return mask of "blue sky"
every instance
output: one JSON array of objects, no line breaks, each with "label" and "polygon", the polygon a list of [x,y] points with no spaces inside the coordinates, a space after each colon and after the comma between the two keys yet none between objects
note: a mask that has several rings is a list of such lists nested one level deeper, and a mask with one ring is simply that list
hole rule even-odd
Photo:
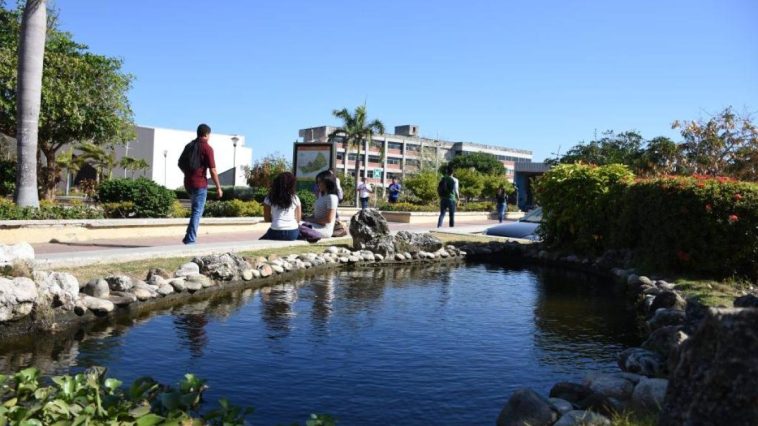
[{"label": "blue sky", "polygon": [[422,135],[533,150],[537,162],[607,129],[619,131],[637,129],[647,138],[663,135],[679,140],[679,134],[669,128],[673,120],[704,118],[731,104],[739,111],[758,112],[758,2],[753,0],[687,1],[425,1],[254,1],[54,0],[61,27],[97,53],[123,58],[125,70],[136,77],[130,98],[138,124],[193,130],[199,122],[207,122],[216,132],[244,134],[255,158],[277,151],[289,155],[299,128],[340,123],[330,116],[332,109],[367,104],[370,117],[381,119],[390,132],[396,124],[418,124]]}]

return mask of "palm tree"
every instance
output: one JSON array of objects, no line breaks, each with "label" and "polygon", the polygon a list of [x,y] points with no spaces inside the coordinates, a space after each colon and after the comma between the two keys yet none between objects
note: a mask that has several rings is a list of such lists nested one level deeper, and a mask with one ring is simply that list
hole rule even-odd
[{"label": "palm tree", "polygon": [[90,164],[98,171],[97,178],[97,183],[102,183],[106,178],[110,179],[112,176],[112,170],[116,165],[117,163],[113,146],[106,147],[89,142],[86,142],[79,145],[77,148],[81,152],[78,158],[82,161]]},{"label": "palm tree", "polygon": [[15,194],[14,199],[19,206],[39,207],[39,202],[37,184],[37,148],[41,95],[43,63],[47,26],[47,17],[46,0],[27,0],[24,10],[21,27],[21,34],[19,51],[17,89],[17,131],[16,135],[18,156]]},{"label": "palm tree", "polygon": [[136,172],[146,170],[151,166],[143,159],[132,158],[134,157],[123,156],[119,162],[119,166],[123,168],[126,171],[131,171],[131,176],[133,180]]},{"label": "palm tree", "polygon": [[[376,133],[383,134],[385,129],[383,123],[376,119],[368,123],[366,117],[366,104],[356,107],[353,115],[345,108],[333,111],[334,116],[343,120],[343,125],[331,133],[328,137],[331,142],[337,137],[342,137],[349,147],[357,146],[357,156],[355,166],[355,177],[357,186],[360,179],[361,151],[363,143],[371,140],[371,136]],[[358,195],[356,191],[355,198],[357,207],[358,204]],[[348,159],[349,153],[345,152]]]}]

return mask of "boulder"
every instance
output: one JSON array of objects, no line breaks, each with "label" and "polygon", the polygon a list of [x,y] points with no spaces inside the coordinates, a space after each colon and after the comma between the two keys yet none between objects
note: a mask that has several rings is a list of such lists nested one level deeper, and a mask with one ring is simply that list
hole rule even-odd
[{"label": "boulder", "polygon": [[172,276],[167,270],[166,270],[162,268],[151,268],[148,273],[145,280],[148,282],[150,282],[154,276],[157,276],[167,280],[173,277]]},{"label": "boulder", "polygon": [[0,268],[7,266],[11,266],[19,262],[28,264],[29,265],[33,264],[35,257],[34,249],[29,243],[23,242],[9,245],[0,244]]},{"label": "boulder", "polygon": [[135,286],[129,291],[136,296],[137,300],[142,301],[149,300],[157,296],[157,293],[153,293],[150,289],[146,288],[146,286]]},{"label": "boulder", "polygon": [[376,254],[382,255],[386,257],[391,255],[395,253],[394,237],[390,235],[381,236],[364,244],[361,248],[366,249]]},{"label": "boulder", "polygon": [[668,379],[654,378],[644,378],[635,386],[632,398],[632,406],[637,413],[652,412],[658,413],[661,409],[665,396],[668,383]]},{"label": "boulder", "polygon": [[672,308],[661,308],[656,310],[652,318],[647,323],[650,330],[655,330],[662,327],[683,325],[685,323],[686,317],[685,311]]},{"label": "boulder", "polygon": [[649,377],[658,377],[664,374],[665,370],[665,361],[662,356],[655,352],[640,348],[629,348],[621,353],[618,358],[618,366],[624,371],[638,374]]},{"label": "boulder", "polygon": [[260,273],[256,270],[250,268],[242,271],[241,276],[243,280],[248,281],[252,280],[254,277],[256,272],[260,277]]},{"label": "boulder", "polygon": [[284,269],[282,266],[275,264],[270,264],[271,268],[275,273],[280,274],[284,273]]},{"label": "boulder", "polygon": [[215,254],[204,256],[194,258],[192,262],[198,264],[200,272],[212,279],[221,281],[240,280],[242,271],[252,267],[244,258],[232,253],[225,253],[223,254]]},{"label": "boulder", "polygon": [[106,277],[105,278],[111,291],[126,292],[130,290],[134,286],[131,278],[127,276],[123,275],[111,275]]},{"label": "boulder", "polygon": [[194,293],[195,292],[202,289],[203,287],[203,283],[199,281],[195,281],[185,280],[184,284],[187,291]]},{"label": "boulder", "polygon": [[685,310],[685,320],[683,330],[684,333],[690,336],[695,333],[695,332],[706,317],[708,313],[708,307],[700,302],[695,298],[687,298],[687,306]]},{"label": "boulder", "polygon": [[497,421],[497,426],[521,426],[525,425],[536,426],[548,426],[553,424],[557,418],[557,413],[553,410],[549,401],[530,389],[520,389],[514,392],[499,414]]},{"label": "boulder", "polygon": [[79,284],[77,279],[72,275],[67,273],[55,272],[50,273],[46,272],[34,272],[33,276],[36,284],[40,299],[44,301],[49,301],[52,307],[61,307],[67,310],[73,310],[79,299]]},{"label": "boulder", "polygon": [[183,278],[174,278],[169,280],[168,279],[168,284],[172,286],[173,289],[177,292],[181,292],[185,290],[186,290],[186,280]]},{"label": "boulder", "polygon": [[619,375],[603,374],[595,375],[587,379],[584,384],[590,388],[594,392],[596,392],[610,398],[615,398],[621,400],[626,400],[630,398],[634,389],[634,383],[627,379]]},{"label": "boulder", "polygon": [[611,424],[610,420],[604,416],[591,411],[573,410],[562,415],[558,421],[554,423],[554,426],[610,426]]},{"label": "boulder", "polygon": [[442,241],[440,239],[429,233],[414,233],[406,231],[400,231],[395,235],[394,244],[394,248],[396,252],[404,252],[417,253],[421,251],[432,252],[442,249],[443,245]]},{"label": "boulder", "polygon": [[549,398],[549,402],[550,402],[554,410],[558,412],[560,416],[574,409],[574,408],[572,403],[563,399],[557,398]]},{"label": "boulder", "polygon": [[97,298],[106,298],[110,294],[110,290],[108,282],[102,278],[97,278],[89,281],[80,289],[81,293]]},{"label": "boulder", "polygon": [[185,281],[189,288],[189,283],[199,283],[203,289],[204,288],[210,287],[214,285],[214,283],[211,279],[204,275],[200,274],[194,274],[185,277]]},{"label": "boulder", "polygon": [[114,303],[108,300],[101,298],[95,297],[85,294],[80,294],[80,299],[85,308],[89,310],[98,315],[105,315],[111,312],[115,309]]},{"label": "boulder", "polygon": [[374,209],[362,209],[352,216],[349,228],[349,233],[353,240],[353,249],[368,249],[372,251],[369,247],[376,241],[384,237],[388,237],[392,240],[387,222],[378,210]]},{"label": "boulder", "polygon": [[551,389],[549,395],[552,398],[557,398],[565,400],[575,404],[591,395],[593,392],[589,387],[582,384],[567,382],[558,382]]},{"label": "boulder", "polygon": [[166,282],[165,284],[162,284],[158,286],[157,291],[161,296],[166,296],[175,292],[175,291],[174,287]]},{"label": "boulder", "polygon": [[164,278],[158,275],[152,275],[147,281],[148,285],[159,286],[157,287],[168,284],[169,279]]},{"label": "boulder", "polygon": [[200,273],[200,269],[198,264],[194,262],[188,262],[183,264],[175,271],[174,276],[177,277],[185,277],[191,275],[195,275]]},{"label": "boulder", "polygon": [[11,279],[0,277],[0,322],[13,321],[20,319],[26,316],[31,312],[38,297],[38,291],[35,282],[28,278],[23,277],[19,277]]},{"label": "boulder", "polygon": [[716,309],[710,308],[700,328],[681,346],[677,367],[671,374],[659,422],[661,426],[688,424],[752,425],[758,424],[758,347],[758,308],[748,308]]},{"label": "boulder", "polygon": [[735,299],[733,304],[735,308],[736,307],[748,308],[750,307],[754,308],[758,308],[758,295],[754,294],[746,294]]},{"label": "boulder", "polygon": [[655,352],[667,359],[672,352],[674,350],[678,349],[681,344],[686,340],[688,336],[682,332],[682,326],[664,326],[652,332],[642,345],[642,348]]},{"label": "boulder", "polygon": [[109,295],[106,299],[113,303],[114,305],[119,306],[126,306],[133,303],[137,301],[137,297],[131,293],[116,291],[111,291]]},{"label": "boulder", "polygon": [[661,308],[666,308],[675,309],[683,311],[686,307],[686,300],[681,297],[677,292],[669,290],[662,290],[656,297],[652,304],[651,308],[651,312],[655,312]]}]

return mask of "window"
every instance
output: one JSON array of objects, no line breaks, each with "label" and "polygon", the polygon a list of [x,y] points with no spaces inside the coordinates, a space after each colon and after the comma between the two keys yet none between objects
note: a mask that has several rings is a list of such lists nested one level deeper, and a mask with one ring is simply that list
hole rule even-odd
[{"label": "window", "polygon": [[340,152],[337,152],[336,155],[336,159],[338,160],[342,160],[344,157],[344,153]]},{"label": "window", "polygon": [[376,163],[380,162],[380,157],[375,155],[369,155],[369,162]]},{"label": "window", "polygon": [[409,151],[419,152],[421,147],[419,146],[421,145],[413,144],[406,144],[406,150]]},{"label": "window", "polygon": [[381,150],[383,149],[383,145],[384,143],[385,142],[381,141],[372,140],[369,147]]},{"label": "window", "polygon": [[387,164],[390,165],[399,165],[401,164],[401,160],[400,158],[390,157],[387,160]]},{"label": "window", "polygon": [[357,154],[353,153],[350,153],[348,156],[348,160],[351,161],[355,161],[357,158]]},{"label": "window", "polygon": [[402,143],[390,142],[388,142],[388,149],[398,150],[402,150]]}]

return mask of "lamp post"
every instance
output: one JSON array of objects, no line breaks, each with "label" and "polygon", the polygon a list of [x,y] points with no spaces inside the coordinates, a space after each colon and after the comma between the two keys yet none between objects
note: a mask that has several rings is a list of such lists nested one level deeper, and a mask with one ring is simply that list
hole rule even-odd
[{"label": "lamp post", "polygon": [[167,158],[168,150],[164,150],[163,152],[164,160],[164,187],[167,187]]},{"label": "lamp post", "polygon": [[237,172],[236,163],[236,150],[239,139],[238,135],[234,135],[231,139],[234,147],[233,154],[233,187],[236,187]]}]

